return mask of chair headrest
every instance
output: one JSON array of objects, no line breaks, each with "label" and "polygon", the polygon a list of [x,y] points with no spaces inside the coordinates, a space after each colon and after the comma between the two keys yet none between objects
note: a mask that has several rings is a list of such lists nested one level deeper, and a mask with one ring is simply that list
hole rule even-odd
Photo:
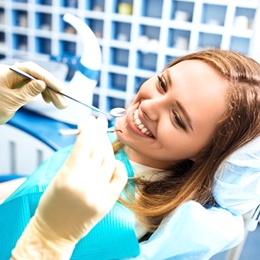
[{"label": "chair headrest", "polygon": [[222,207],[227,209],[236,215],[241,215],[257,208],[260,203],[260,136],[258,136],[240,148],[238,149],[223,162],[215,174],[213,188],[213,195],[217,203]]}]

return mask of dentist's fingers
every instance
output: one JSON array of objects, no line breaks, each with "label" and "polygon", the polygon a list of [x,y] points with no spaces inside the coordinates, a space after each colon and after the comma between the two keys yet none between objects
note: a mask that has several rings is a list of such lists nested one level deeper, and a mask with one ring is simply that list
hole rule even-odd
[{"label": "dentist's fingers", "polygon": [[[76,141],[71,153],[70,157],[68,158],[69,162],[67,163],[74,165],[76,166],[74,167],[80,168],[83,163],[87,161],[91,154],[95,145],[95,139],[93,136],[94,132],[95,134],[96,125],[95,127],[96,121],[96,120],[93,116],[89,116],[84,120],[85,121],[80,123],[78,127],[79,129],[79,133],[76,139]],[[81,164],[78,163],[81,162]]]},{"label": "dentist's fingers", "polygon": [[[59,80],[53,75],[49,72],[40,66],[33,62],[23,62],[21,63],[16,63],[14,66],[27,73],[36,79],[39,80],[43,81],[45,84],[45,90],[42,91],[42,96],[45,102],[48,103],[52,102],[57,109],[63,109],[67,107],[68,103],[66,97],[65,97],[46,88],[46,86],[50,86],[52,88],[57,91],[61,91],[63,87],[63,83]],[[18,75],[17,73],[15,76],[13,72],[14,79],[18,82],[23,76]]]},{"label": "dentist's fingers", "polygon": [[119,197],[121,193],[127,182],[128,178],[127,171],[124,165],[121,161],[116,160],[116,167],[111,177],[108,193],[112,194],[111,197],[112,200],[116,201]]},{"label": "dentist's fingers", "polygon": [[107,120],[105,117],[101,116],[101,117],[97,118],[97,122],[98,128],[96,131],[96,139],[95,146],[91,155],[91,159],[92,163],[100,165],[100,171],[99,173],[103,176],[104,174],[107,178],[102,178],[103,182],[109,180],[111,175],[114,170],[115,166],[115,158],[113,150],[112,145],[107,134],[107,130],[108,124]]},{"label": "dentist's fingers", "polygon": [[106,133],[107,133],[108,124],[108,120],[103,116],[101,116],[97,118],[97,123],[98,123],[101,130],[102,131]]},{"label": "dentist's fingers", "polygon": [[42,92],[42,96],[45,102],[48,103],[52,102],[56,108],[61,109],[63,109],[67,107],[68,106],[68,102],[66,97],[51,90],[47,88]]},{"label": "dentist's fingers", "polygon": [[45,88],[45,83],[39,80],[35,81],[31,81],[27,83],[22,87],[14,90],[12,91],[15,91],[17,95],[17,100],[19,96],[20,101],[20,105],[25,104],[29,102],[39,94],[43,92]]},{"label": "dentist's fingers", "polygon": [[33,77],[40,80],[44,81],[46,85],[50,86],[51,87],[57,91],[61,91],[63,87],[63,83],[53,75],[45,69],[37,64],[33,62],[29,61],[26,62],[16,63],[15,62],[14,66],[27,73]]}]

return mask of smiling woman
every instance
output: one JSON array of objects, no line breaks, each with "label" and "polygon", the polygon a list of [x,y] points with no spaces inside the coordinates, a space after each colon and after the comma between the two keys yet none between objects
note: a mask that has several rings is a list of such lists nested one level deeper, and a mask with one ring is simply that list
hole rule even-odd
[{"label": "smiling woman", "polygon": [[144,155],[147,159],[146,164],[153,167],[165,169],[175,165],[177,161],[185,159],[195,160],[196,156],[205,146],[209,141],[216,126],[223,116],[227,108],[227,101],[226,95],[228,88],[226,81],[204,62],[195,60],[188,60],[177,64],[164,70],[159,76],[155,76],[146,81],[141,87],[134,100],[128,109],[128,116],[121,119],[117,120],[116,126],[124,132],[118,135],[119,139],[127,145],[126,151],[131,154],[128,158],[139,163],[144,164],[142,160]]},{"label": "smiling woman", "polygon": [[[116,126],[124,132],[118,134],[118,138],[125,146],[125,150],[129,159],[140,164],[168,170],[160,179],[152,182],[140,180],[141,184],[140,198],[134,204],[141,216],[145,216],[147,223],[154,223],[156,228],[161,220],[185,201],[194,200],[204,205],[214,205],[215,202],[211,192],[214,175],[221,163],[234,151],[254,138],[260,135],[260,67],[257,62],[238,53],[219,50],[209,50],[188,55],[170,63],[161,74],[153,77],[143,84],[129,108],[127,117],[117,119]],[[143,125],[149,132],[149,136],[140,133],[139,125]],[[138,128],[135,120],[138,119]]]},{"label": "smiling woman", "polygon": [[[98,129],[99,125],[93,122],[93,127],[85,133],[85,144],[80,146],[83,151],[92,147],[93,151],[87,156],[81,152],[73,160],[76,164],[86,156],[85,163],[77,168],[83,176],[88,175],[87,183],[80,181],[75,173],[71,175],[67,183],[62,183],[68,174],[66,165],[76,153],[70,147],[58,153],[44,164],[13,194],[0,206],[2,216],[8,216],[8,220],[19,211],[23,212],[25,203],[29,209],[26,216],[12,225],[17,226],[21,220],[23,226],[30,222],[13,252],[17,258],[22,250],[28,260],[33,247],[27,247],[38,243],[38,252],[54,251],[54,256],[67,254],[65,259],[169,259],[208,259],[213,255],[236,245],[243,239],[242,210],[234,215],[231,203],[225,203],[229,198],[227,190],[222,193],[225,183],[216,188],[218,184],[213,182],[216,172],[234,151],[260,136],[260,65],[255,61],[238,53],[219,50],[207,50],[187,55],[172,62],[160,73],[143,83],[127,111],[127,114],[116,121],[113,145],[116,159],[123,162],[128,173],[129,179],[128,184],[114,208],[107,214],[107,206],[103,209],[108,193],[104,192],[101,185],[105,176],[115,169],[114,158],[110,152],[106,154],[110,146]],[[94,210],[100,214],[98,219],[91,222],[92,231],[90,235],[74,212],[83,212],[90,198],[90,205],[98,205]],[[8,255],[23,230],[20,225],[12,235],[1,233],[0,239]],[[255,202],[260,200],[259,190],[255,189],[246,202],[248,211],[256,207]],[[37,243],[32,239],[28,242],[28,234],[35,234],[31,231],[40,230],[40,237],[49,243],[39,243],[36,236]],[[72,223],[75,230],[80,230],[80,237],[72,237],[64,231],[70,230]],[[69,203],[80,190],[82,196],[76,198],[84,203],[77,207],[78,202]],[[236,185],[236,176],[234,172],[224,180]],[[54,241],[43,227],[50,226],[55,235]],[[104,173],[103,164],[107,165],[108,173],[99,175],[98,168]],[[64,240],[69,241],[68,252],[64,248]],[[260,171],[255,162],[252,174]],[[57,231],[62,243],[62,247],[57,242]],[[260,176],[256,175],[254,183],[260,182]],[[12,240],[7,248],[5,240]],[[44,193],[38,206],[38,200],[45,189]],[[251,159],[247,159],[247,169],[250,164]],[[58,189],[65,187],[65,193]],[[98,186],[100,193],[94,193]],[[44,225],[37,220],[44,219]],[[242,193],[247,192],[243,185]],[[227,205],[224,209],[218,205]],[[88,216],[87,210],[82,216]],[[122,215],[118,217],[119,208]],[[95,197],[97,203],[92,203]],[[100,215],[104,217],[100,222]],[[35,217],[31,218],[36,210]]]}]

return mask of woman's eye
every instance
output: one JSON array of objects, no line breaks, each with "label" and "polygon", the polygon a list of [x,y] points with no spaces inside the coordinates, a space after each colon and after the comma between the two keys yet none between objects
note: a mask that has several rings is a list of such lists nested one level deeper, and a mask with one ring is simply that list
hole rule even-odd
[{"label": "woman's eye", "polygon": [[186,126],[185,125],[177,113],[173,111],[175,121],[178,125],[179,126],[183,129],[186,130]]},{"label": "woman's eye", "polygon": [[162,77],[161,76],[157,76],[159,85],[160,88],[164,90],[162,91],[165,91],[166,93],[167,88],[165,83],[164,82]]}]

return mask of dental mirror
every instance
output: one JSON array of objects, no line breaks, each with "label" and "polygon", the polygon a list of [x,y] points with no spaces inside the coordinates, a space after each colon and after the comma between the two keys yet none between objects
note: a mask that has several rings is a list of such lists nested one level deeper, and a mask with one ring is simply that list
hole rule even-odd
[{"label": "dental mirror", "polygon": [[[60,92],[48,86],[46,87],[51,90],[72,100],[78,103],[87,107],[93,111],[100,113],[104,115],[109,119],[113,118],[120,117],[124,116],[126,113],[126,109],[119,107],[111,109],[109,113],[103,111],[93,106],[82,102],[62,92]],[[36,80],[37,79],[27,73],[15,67],[9,67],[9,69],[16,73],[21,75],[27,78],[32,80]]]},{"label": "dental mirror", "polygon": [[120,107],[117,107],[110,110],[110,115],[114,117],[121,117],[125,115],[126,114],[126,110],[125,109]]}]

